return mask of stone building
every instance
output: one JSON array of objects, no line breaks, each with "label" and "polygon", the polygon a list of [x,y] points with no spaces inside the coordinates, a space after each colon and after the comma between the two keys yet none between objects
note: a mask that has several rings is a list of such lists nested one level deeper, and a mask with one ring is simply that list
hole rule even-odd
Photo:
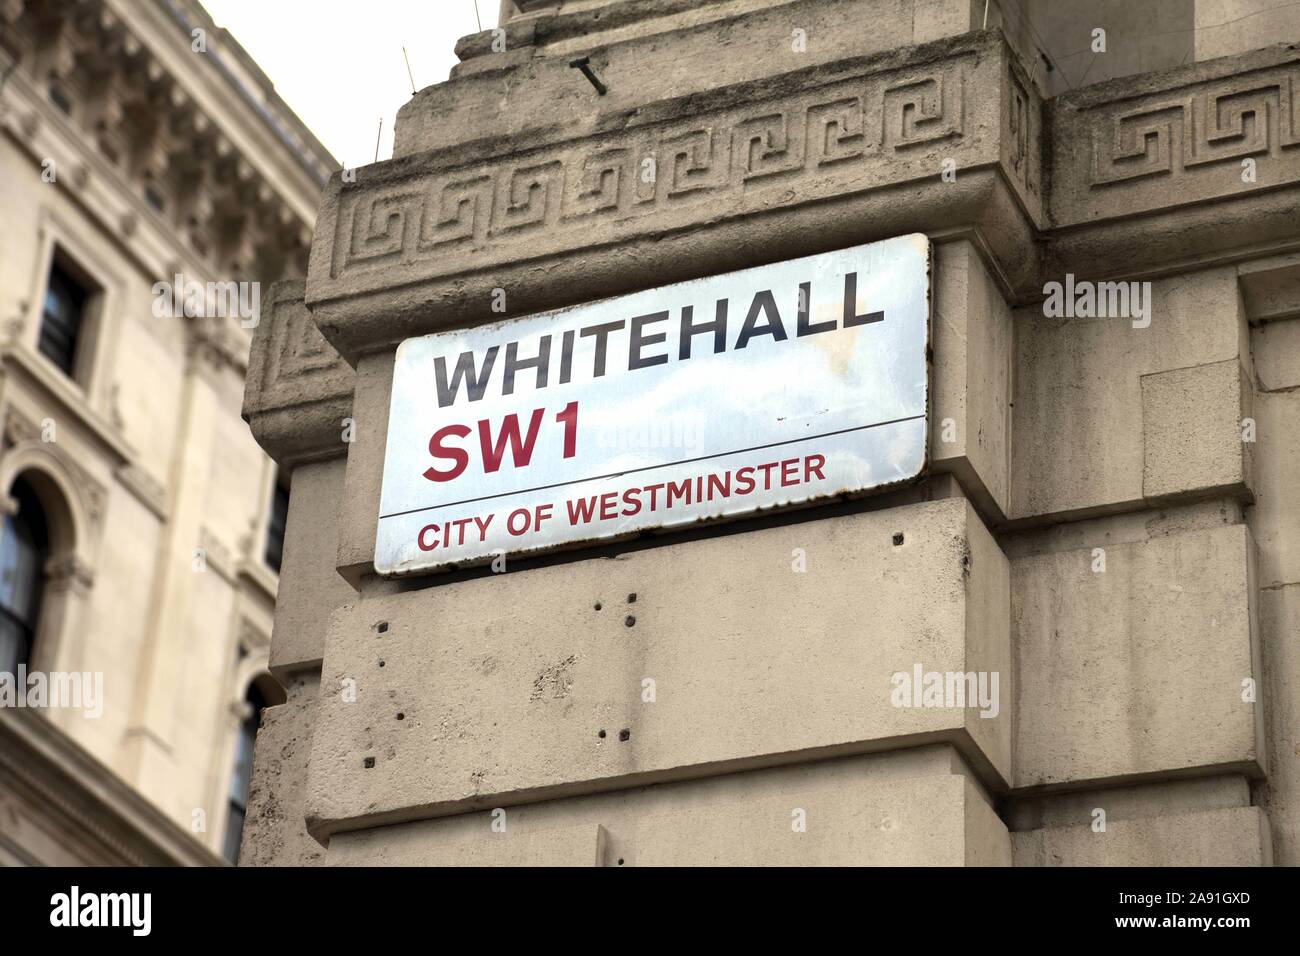
[{"label": "stone building", "polygon": [[[285,699],[266,668],[287,489],[239,416],[258,284],[304,273],[319,191],[335,162],[282,102],[247,54],[192,0],[4,0],[0,8],[0,481],[6,503],[0,565],[0,664],[12,692],[39,673],[62,698],[12,697],[0,709],[0,864],[218,863],[238,848],[257,705]],[[242,283],[231,297],[209,283]]]},{"label": "stone building", "polygon": [[[282,284],[254,338],[244,411],[259,442],[293,478],[270,664],[289,696],[263,714],[242,864],[1294,864],[1300,861],[1300,488],[1300,8],[1259,0],[1163,0],[1127,5],[997,0],[517,0],[502,5],[501,27],[462,39],[451,79],[418,92],[399,114],[394,159],[332,177],[324,194],[305,282]],[[883,493],[714,524],[396,578],[375,571],[397,345],[413,337],[492,322],[536,313],[919,232],[932,248],[928,463],[919,480]],[[1000,708],[903,707],[890,698],[893,674],[999,674]],[[1132,294],[1128,310],[1098,313],[1096,295]]]}]

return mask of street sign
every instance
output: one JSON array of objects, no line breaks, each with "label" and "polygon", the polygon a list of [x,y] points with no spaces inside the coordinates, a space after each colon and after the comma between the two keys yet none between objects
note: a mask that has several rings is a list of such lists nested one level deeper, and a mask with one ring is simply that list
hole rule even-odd
[{"label": "street sign", "polygon": [[918,477],[926,465],[931,248],[925,235],[913,235],[657,288],[560,310],[405,340],[396,354],[374,565],[380,574],[404,574],[723,518],[879,489]]}]

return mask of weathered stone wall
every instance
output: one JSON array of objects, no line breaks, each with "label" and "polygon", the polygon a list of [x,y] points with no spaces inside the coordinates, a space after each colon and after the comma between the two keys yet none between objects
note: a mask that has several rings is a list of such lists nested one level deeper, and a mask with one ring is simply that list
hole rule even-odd
[{"label": "weathered stone wall", "polygon": [[[456,76],[417,95],[401,114],[398,157],[332,183],[322,207],[304,299],[312,324],[354,372],[354,441],[335,440],[337,387],[302,390],[283,436],[258,427],[281,412],[250,385],[251,423],[269,449],[317,461],[292,514],[312,529],[285,574],[272,652],[281,669],[319,675],[319,687],[268,720],[255,771],[271,813],[250,825],[246,862],[620,865],[778,863],[1267,865],[1300,863],[1300,775],[1295,762],[1300,509],[1293,476],[1300,473],[1300,224],[1300,56],[1295,47],[1235,48],[1152,75],[1114,62],[1104,82],[1048,98],[1030,49],[996,6],[985,31],[982,2],[663,3],[640,17],[613,3],[513,5],[503,54],[487,34],[465,39]],[[406,336],[489,320],[492,288],[506,288],[515,315],[917,230],[935,242],[930,473],[914,487],[863,500],[558,555],[401,581],[380,580],[371,566],[395,346]],[[995,672],[1000,676],[999,712],[894,707],[890,675],[923,669]],[[1132,314],[1099,318],[1058,313],[1044,297],[1068,280],[1138,282]],[[791,52],[790,30],[850,12],[889,25],[875,32],[810,30],[806,57]],[[603,98],[567,62],[584,51],[610,90]],[[290,349],[263,327],[254,350]],[[647,156],[659,171],[649,188],[635,174]],[[1169,15],[1203,22],[1201,3]]]}]

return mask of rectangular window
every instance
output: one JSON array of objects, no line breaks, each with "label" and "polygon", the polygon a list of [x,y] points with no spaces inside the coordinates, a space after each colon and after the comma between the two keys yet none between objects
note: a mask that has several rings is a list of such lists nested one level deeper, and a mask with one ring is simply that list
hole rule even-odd
[{"label": "rectangular window", "polygon": [[265,563],[278,574],[281,567],[285,532],[289,502],[289,488],[287,482],[277,477],[270,503],[265,554]]},{"label": "rectangular window", "polygon": [[39,351],[70,377],[75,377],[78,346],[82,337],[88,306],[92,291],[86,283],[77,279],[57,254],[52,262],[43,303],[38,345]]}]

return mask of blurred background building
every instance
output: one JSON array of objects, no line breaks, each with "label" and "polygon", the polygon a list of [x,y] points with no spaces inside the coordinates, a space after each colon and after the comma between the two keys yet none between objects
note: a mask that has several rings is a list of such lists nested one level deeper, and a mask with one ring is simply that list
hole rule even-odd
[{"label": "blurred background building", "polygon": [[82,674],[88,690],[102,673],[102,714],[88,717],[86,707],[0,707],[0,864],[218,863],[238,852],[258,710],[284,697],[265,669],[289,492],[239,416],[253,320],[177,314],[174,285],[252,281],[243,292],[261,294],[274,279],[304,275],[320,187],[337,163],[279,98],[258,65],[193,0],[0,0],[0,500],[4,507],[0,573],[0,673]]}]

